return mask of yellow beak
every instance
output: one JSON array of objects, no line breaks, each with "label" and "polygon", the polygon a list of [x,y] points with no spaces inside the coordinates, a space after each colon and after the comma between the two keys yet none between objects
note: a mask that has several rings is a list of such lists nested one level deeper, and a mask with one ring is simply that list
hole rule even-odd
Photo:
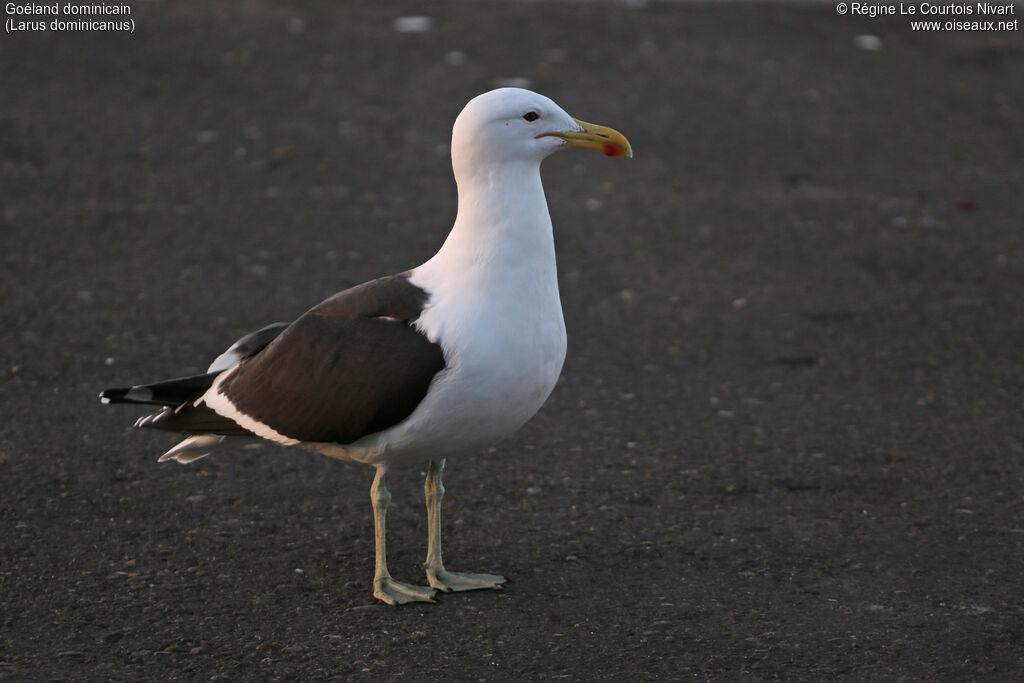
[{"label": "yellow beak", "polygon": [[567,146],[584,148],[597,150],[608,156],[620,156],[633,157],[632,150],[629,142],[622,134],[610,128],[588,123],[575,119],[573,120],[582,127],[583,131],[573,131],[544,133],[536,137],[553,136],[563,139]]}]

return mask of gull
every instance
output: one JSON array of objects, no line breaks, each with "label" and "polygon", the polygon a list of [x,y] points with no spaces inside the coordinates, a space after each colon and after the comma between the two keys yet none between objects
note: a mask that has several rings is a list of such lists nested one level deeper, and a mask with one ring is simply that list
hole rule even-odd
[{"label": "gull", "polygon": [[[337,293],[289,323],[274,323],[239,339],[200,375],[103,391],[102,402],[159,405],[134,425],[189,435],[159,458],[188,464],[229,443],[256,438],[312,450],[334,458],[369,464],[377,468],[370,491],[376,544],[373,596],[386,603],[433,602],[436,592],[499,588],[507,580],[499,575],[449,572],[442,562],[441,527],[442,475],[447,459],[476,454],[518,429],[540,409],[558,380],[566,352],[566,334],[558,289],[552,225],[541,181],[540,162],[556,151],[571,148],[593,149],[610,156],[633,156],[629,142],[618,131],[574,119],[548,97],[518,88],[500,88],[475,97],[463,109],[452,128],[451,159],[458,192],[457,218],[441,249],[425,263],[403,273],[379,278]],[[425,566],[428,587],[404,583],[391,578],[386,562],[386,513],[391,497],[384,480],[391,466],[426,464],[425,494],[428,517],[428,549]]]}]

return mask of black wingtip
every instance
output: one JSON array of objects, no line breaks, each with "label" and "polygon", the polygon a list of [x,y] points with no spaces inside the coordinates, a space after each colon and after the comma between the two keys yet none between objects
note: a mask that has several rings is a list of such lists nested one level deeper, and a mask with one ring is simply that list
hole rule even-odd
[{"label": "black wingtip", "polygon": [[131,388],[115,388],[102,391],[99,395],[101,402],[105,404],[118,403],[123,403],[132,402],[126,398]]},{"label": "black wingtip", "polygon": [[125,403],[170,406],[177,406],[188,401],[196,399],[212,386],[213,381],[219,372],[184,377],[148,384],[132,386],[133,387],[108,389],[100,393],[100,399],[105,403]]}]

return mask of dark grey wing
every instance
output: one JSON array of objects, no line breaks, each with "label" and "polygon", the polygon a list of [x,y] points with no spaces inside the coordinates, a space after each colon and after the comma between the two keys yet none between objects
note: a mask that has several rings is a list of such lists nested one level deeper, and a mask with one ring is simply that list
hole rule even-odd
[{"label": "dark grey wing", "polygon": [[[298,441],[350,443],[365,435],[393,426],[410,414],[426,394],[435,375],[446,366],[441,349],[412,327],[397,321],[378,317],[343,319],[311,312],[301,318],[261,354],[243,363],[220,383],[217,391],[238,412],[284,436]],[[257,434],[262,430],[251,427]]]},{"label": "dark grey wing", "polygon": [[[219,433],[210,407],[237,426],[239,421],[257,435],[298,441],[348,443],[392,426],[411,414],[426,394],[434,377],[446,366],[442,349],[413,326],[427,302],[429,294],[409,282],[406,274],[371,281],[335,295],[300,317],[258,353],[242,360],[217,386],[216,395],[208,398],[205,405],[182,407],[164,420],[158,419],[143,425],[188,433]],[[194,415],[195,427],[188,425]]]}]

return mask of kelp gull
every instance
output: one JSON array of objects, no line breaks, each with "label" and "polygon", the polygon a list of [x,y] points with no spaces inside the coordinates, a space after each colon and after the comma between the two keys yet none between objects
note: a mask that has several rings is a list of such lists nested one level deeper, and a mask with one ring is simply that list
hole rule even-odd
[{"label": "kelp gull", "polygon": [[[458,188],[458,214],[450,234],[435,256],[412,270],[368,282],[336,294],[292,322],[272,324],[237,341],[201,375],[102,392],[103,402],[155,404],[162,407],[138,420],[135,425],[190,435],[159,459],[189,463],[234,440],[258,437],[376,466],[371,492],[375,523],[376,559],[373,594],[385,603],[431,602],[435,592],[498,588],[506,580],[498,575],[451,573],[442,565],[440,508],[445,458],[472,454],[511,434],[536,413],[556,385],[566,351],[566,336],[558,290],[552,226],[542,186],[539,164],[553,152],[569,147],[591,148],[610,156],[633,156],[628,141],[614,130],[573,119],[550,99],[526,90],[505,87],[471,99],[455,122],[452,139],[452,164]],[[386,567],[385,516],[390,496],[384,482],[389,466],[429,462],[425,488],[428,511],[427,588],[393,580]]]}]

